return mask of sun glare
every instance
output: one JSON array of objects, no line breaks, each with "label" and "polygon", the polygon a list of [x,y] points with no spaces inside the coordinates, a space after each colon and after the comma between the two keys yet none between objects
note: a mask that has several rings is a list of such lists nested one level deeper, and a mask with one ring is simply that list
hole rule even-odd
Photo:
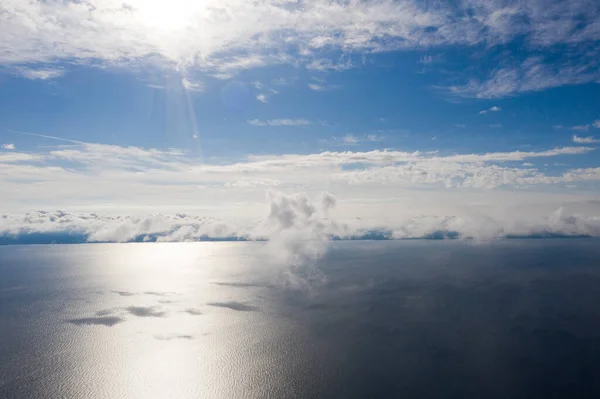
[{"label": "sun glare", "polygon": [[135,3],[136,14],[141,23],[149,27],[161,30],[170,31],[183,29],[191,23],[193,18],[197,13],[199,9],[198,2],[187,0],[158,0],[156,1],[140,1]]}]

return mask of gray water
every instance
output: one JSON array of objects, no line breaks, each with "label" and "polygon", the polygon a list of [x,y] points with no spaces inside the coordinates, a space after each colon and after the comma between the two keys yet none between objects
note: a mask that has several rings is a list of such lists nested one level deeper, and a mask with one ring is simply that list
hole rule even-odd
[{"label": "gray water", "polygon": [[334,242],[326,256],[312,265],[298,268],[274,267],[265,259],[262,243],[112,244],[0,247],[0,398],[287,398],[310,397],[505,398],[600,397],[600,246],[598,240],[511,240],[479,244],[455,241]]}]

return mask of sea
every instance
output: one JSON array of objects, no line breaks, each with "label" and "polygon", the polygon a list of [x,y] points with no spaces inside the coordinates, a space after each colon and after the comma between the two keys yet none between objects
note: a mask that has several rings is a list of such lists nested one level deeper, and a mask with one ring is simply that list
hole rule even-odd
[{"label": "sea", "polygon": [[273,263],[262,242],[155,243],[0,246],[0,398],[495,398],[600,398],[600,242],[596,239],[555,239],[511,239],[482,242],[459,240],[356,241],[331,242],[324,256],[290,264]]}]

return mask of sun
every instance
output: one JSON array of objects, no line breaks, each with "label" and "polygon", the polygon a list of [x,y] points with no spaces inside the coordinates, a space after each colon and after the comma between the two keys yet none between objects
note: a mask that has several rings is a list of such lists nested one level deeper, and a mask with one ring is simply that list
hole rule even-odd
[{"label": "sun", "polygon": [[190,25],[199,11],[199,2],[191,0],[137,0],[133,5],[136,11],[136,17],[140,23],[150,28],[165,31],[173,31],[183,29]]}]

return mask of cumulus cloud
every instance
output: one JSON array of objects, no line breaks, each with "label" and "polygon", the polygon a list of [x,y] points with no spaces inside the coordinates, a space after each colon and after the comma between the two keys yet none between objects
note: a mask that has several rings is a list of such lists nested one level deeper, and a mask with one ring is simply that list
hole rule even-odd
[{"label": "cumulus cloud", "polygon": [[[332,194],[323,193],[318,202],[313,202],[304,194],[287,194],[271,191],[267,193],[268,209],[265,218],[240,228],[223,221],[214,221],[221,229],[209,228],[198,216],[179,215],[175,216],[159,215],[137,218],[127,216],[111,217],[94,214],[75,214],[64,212],[39,212],[22,215],[2,215],[0,219],[0,243],[70,243],[83,242],[212,241],[269,241],[264,247],[266,257],[272,264],[286,267],[311,265],[326,253],[329,241],[333,239],[405,239],[468,238],[485,239],[515,237],[584,236],[600,237],[600,203],[592,203],[592,215],[586,215],[559,207],[547,214],[533,213],[524,206],[499,215],[472,212],[468,214],[443,216],[418,214],[398,218],[391,215],[384,221],[374,222],[353,218],[341,219],[332,215],[337,205],[337,199]],[[145,317],[160,317],[165,313],[154,308],[131,307],[126,310],[135,315]],[[122,230],[136,232],[123,235]],[[579,204],[572,209],[582,208]]]},{"label": "cumulus cloud", "polygon": [[10,144],[6,143],[8,144],[3,144],[2,147],[3,149],[10,150],[15,150],[15,146],[14,144]]},{"label": "cumulus cloud", "polygon": [[592,126],[596,128],[600,128],[600,120],[595,120],[592,124]]},{"label": "cumulus cloud", "polygon": [[256,96],[256,99],[259,101],[263,103],[267,103],[268,101],[267,96],[264,94],[260,94]]},{"label": "cumulus cloud", "polygon": [[586,137],[582,137],[574,134],[572,138],[573,142],[580,144],[589,144],[600,143],[600,140],[595,138],[591,136]]},{"label": "cumulus cloud", "polygon": [[252,119],[247,121],[247,123],[253,126],[303,126],[310,125],[313,123],[305,119],[280,119],[264,120],[264,121],[256,119]]}]

